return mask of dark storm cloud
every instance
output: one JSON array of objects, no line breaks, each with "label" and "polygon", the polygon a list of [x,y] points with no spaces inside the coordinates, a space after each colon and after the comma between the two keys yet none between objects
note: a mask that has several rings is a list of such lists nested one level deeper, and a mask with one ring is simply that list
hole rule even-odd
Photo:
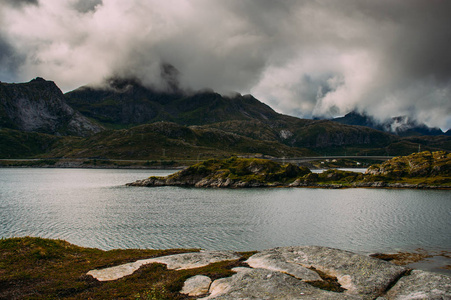
[{"label": "dark storm cloud", "polygon": [[74,3],[74,8],[78,11],[84,13],[90,12],[94,11],[97,6],[102,4],[103,3],[102,0],[79,0]]},{"label": "dark storm cloud", "polygon": [[222,1],[204,0],[130,1],[108,0],[40,0],[38,5],[20,5],[14,3],[38,4],[37,1],[2,1],[8,4],[0,8],[0,33],[7,42],[3,47],[8,49],[2,57],[22,57],[20,67],[17,60],[8,66],[9,59],[2,59],[2,68],[24,80],[40,75],[56,81],[65,91],[90,82],[99,82],[113,74],[138,78],[146,84],[155,88],[168,89],[172,83],[161,77],[161,66],[172,64],[179,71],[178,80],[181,87],[192,89],[211,88],[224,93],[231,91],[253,94],[279,111],[304,117],[315,115],[331,116],[355,110],[368,112],[380,119],[405,114],[435,126],[449,127],[451,122],[451,57],[449,50],[451,43],[451,23],[448,14],[451,9],[451,1],[429,0],[390,1],[386,0],[324,0],[308,1],[232,0]]},{"label": "dark storm cloud", "polygon": [[0,79],[7,81],[15,81],[16,71],[20,66],[23,57],[19,57],[14,50],[14,49],[0,34]]},{"label": "dark storm cloud", "polygon": [[19,7],[25,5],[38,5],[38,0],[0,0],[0,4],[2,3],[17,7]]}]

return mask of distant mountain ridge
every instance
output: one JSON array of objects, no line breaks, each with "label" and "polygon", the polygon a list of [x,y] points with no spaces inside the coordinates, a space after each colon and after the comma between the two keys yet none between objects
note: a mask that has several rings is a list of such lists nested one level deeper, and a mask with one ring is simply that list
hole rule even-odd
[{"label": "distant mountain ridge", "polygon": [[402,137],[367,127],[342,124],[329,120],[302,119],[277,113],[271,108],[250,95],[236,95],[227,97],[208,90],[186,93],[178,89],[176,81],[172,80],[166,92],[153,90],[132,79],[112,79],[103,87],[81,87],[64,95],[53,82],[38,78],[27,83],[14,84],[0,83],[0,143],[2,147],[0,157],[8,158],[21,157],[54,157],[157,160],[164,159],[195,159],[234,155],[264,155],[282,157],[321,155],[407,155],[420,149],[434,151],[451,149],[450,138],[445,135]]},{"label": "distant mountain ridge", "polygon": [[87,136],[101,131],[102,127],[89,120],[71,107],[66,103],[64,95],[54,82],[45,80],[39,77],[27,83],[12,84],[4,83],[0,83],[0,127],[15,129],[28,132],[37,132],[58,135],[68,135]]},{"label": "distant mountain ridge", "polygon": [[334,121],[343,124],[351,125],[364,126],[402,136],[429,135],[434,136],[448,134],[449,130],[446,134],[439,128],[431,128],[424,124],[420,124],[414,120],[409,119],[407,116],[402,116],[394,117],[387,121],[381,123],[376,120],[371,116],[353,111],[345,115],[345,116],[332,119]]}]

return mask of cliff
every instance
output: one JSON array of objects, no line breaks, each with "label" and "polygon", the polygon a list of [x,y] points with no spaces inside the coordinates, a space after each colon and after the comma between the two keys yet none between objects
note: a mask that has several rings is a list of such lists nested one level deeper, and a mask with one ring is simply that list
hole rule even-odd
[{"label": "cliff", "polygon": [[29,132],[37,132],[58,135],[66,135],[87,136],[98,132],[102,130],[100,126],[91,121],[69,106],[65,101],[64,95],[54,82],[47,81],[39,77],[29,82],[17,84],[0,83],[0,127],[4,127]]}]

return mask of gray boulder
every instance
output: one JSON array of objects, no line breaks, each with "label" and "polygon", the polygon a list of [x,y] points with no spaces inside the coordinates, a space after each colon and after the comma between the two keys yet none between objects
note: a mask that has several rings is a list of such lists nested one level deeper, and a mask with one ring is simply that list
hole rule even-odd
[{"label": "gray boulder", "polygon": [[182,289],[180,293],[195,297],[207,294],[209,291],[210,286],[212,282],[212,280],[207,276],[201,275],[198,275],[191,277],[187,280],[186,280]]}]

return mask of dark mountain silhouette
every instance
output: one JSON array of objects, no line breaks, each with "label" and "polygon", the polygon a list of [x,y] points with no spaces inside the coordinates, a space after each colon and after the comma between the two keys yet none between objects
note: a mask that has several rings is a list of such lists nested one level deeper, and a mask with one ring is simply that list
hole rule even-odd
[{"label": "dark mountain silhouette", "polygon": [[98,121],[105,125],[118,125],[126,127],[133,125],[144,124],[159,121],[168,121],[186,125],[200,125],[232,120],[251,120],[256,119],[260,120],[277,119],[279,115],[268,106],[249,95],[243,96],[238,94],[232,97],[225,97],[211,91],[200,91],[188,94],[180,91],[174,83],[170,92],[161,92],[145,87],[138,81],[134,79],[116,79],[109,79],[104,87],[93,87],[85,86],[65,94],[68,103],[85,115]]},{"label": "dark mountain silhouette", "polygon": [[384,122],[379,122],[371,116],[353,111],[347,114],[343,117],[335,118],[331,120],[342,124],[364,126],[402,136],[428,135],[435,136],[444,134],[440,128],[431,128],[424,124],[420,124],[416,121],[406,116],[402,116],[394,117]]}]

